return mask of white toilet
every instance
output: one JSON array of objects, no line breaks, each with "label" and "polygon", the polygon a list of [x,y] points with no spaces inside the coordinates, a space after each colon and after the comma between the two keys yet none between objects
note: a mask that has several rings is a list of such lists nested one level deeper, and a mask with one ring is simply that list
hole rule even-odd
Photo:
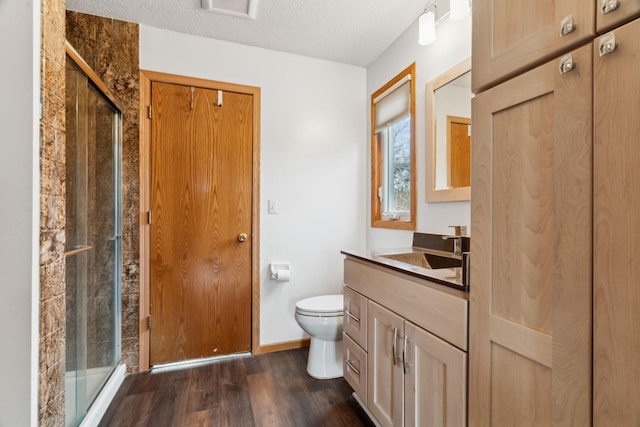
[{"label": "white toilet", "polygon": [[296,320],[300,326],[311,338],[307,368],[308,375],[318,379],[327,379],[343,377],[343,369],[342,339],[343,325],[343,295],[325,295],[304,299],[297,302],[295,316]]}]

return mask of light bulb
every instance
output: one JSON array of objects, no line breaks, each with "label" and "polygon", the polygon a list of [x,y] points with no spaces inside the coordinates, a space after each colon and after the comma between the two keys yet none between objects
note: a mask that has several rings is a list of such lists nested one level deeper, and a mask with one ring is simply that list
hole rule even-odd
[{"label": "light bulb", "polygon": [[434,42],[436,37],[435,30],[435,15],[433,11],[428,11],[419,16],[419,38],[418,43],[424,46],[428,45]]}]

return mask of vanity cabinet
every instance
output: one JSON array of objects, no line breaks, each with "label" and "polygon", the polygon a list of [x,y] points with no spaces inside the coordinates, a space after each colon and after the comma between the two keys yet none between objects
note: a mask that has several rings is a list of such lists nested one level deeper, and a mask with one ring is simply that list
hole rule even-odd
[{"label": "vanity cabinet", "polygon": [[[346,258],[345,263],[345,312],[359,310],[358,323],[345,313],[345,322],[352,322],[353,328],[345,325],[344,340],[344,365],[345,378],[360,400],[381,426],[465,426],[467,402],[467,324],[468,302],[464,292],[446,288],[429,282],[362,261]],[[363,347],[357,343],[353,335],[359,335],[365,322],[367,337]],[[362,304],[362,297],[366,302],[366,310]]]},{"label": "vanity cabinet", "polygon": [[521,0],[474,0],[472,21],[472,91],[478,92],[558,55],[593,38],[595,34],[596,3],[600,4],[601,0],[547,0],[543,1]]}]

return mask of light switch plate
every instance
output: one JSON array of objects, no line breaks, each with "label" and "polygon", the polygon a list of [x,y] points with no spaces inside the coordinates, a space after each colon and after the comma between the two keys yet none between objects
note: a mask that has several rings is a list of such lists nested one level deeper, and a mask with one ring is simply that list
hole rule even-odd
[{"label": "light switch plate", "polygon": [[268,200],[268,214],[278,214],[278,201],[276,200]]}]

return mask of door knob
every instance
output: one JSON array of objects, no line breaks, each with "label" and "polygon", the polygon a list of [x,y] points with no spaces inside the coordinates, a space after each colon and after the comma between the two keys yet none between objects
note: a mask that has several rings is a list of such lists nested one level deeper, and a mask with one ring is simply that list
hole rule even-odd
[{"label": "door knob", "polygon": [[246,241],[248,237],[246,233],[240,233],[237,238],[239,242],[244,242]]}]

